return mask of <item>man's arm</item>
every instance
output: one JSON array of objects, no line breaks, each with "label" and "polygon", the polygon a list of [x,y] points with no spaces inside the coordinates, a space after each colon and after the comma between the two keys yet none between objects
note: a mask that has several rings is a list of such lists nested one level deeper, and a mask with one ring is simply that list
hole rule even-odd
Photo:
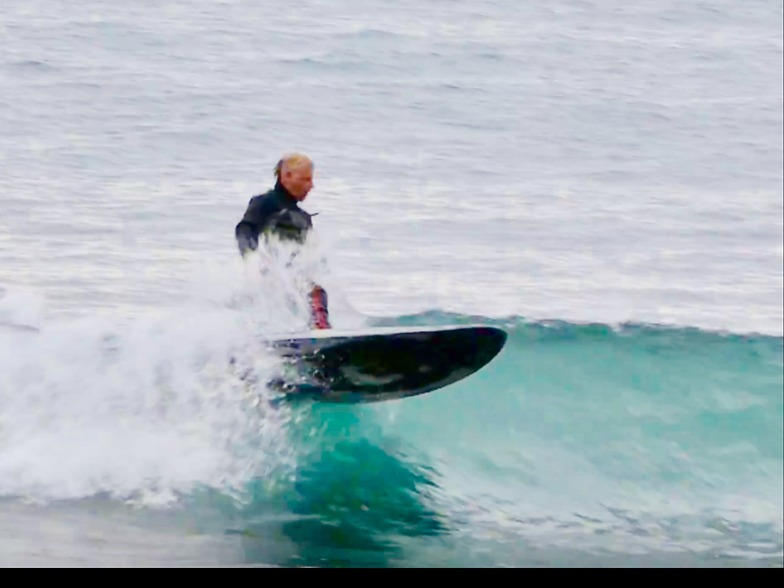
[{"label": "man's arm", "polygon": [[258,236],[260,228],[265,220],[268,213],[267,208],[260,197],[254,197],[250,201],[247,209],[242,219],[236,226],[235,231],[235,235],[240,253],[244,256],[250,251],[256,250],[258,245]]}]

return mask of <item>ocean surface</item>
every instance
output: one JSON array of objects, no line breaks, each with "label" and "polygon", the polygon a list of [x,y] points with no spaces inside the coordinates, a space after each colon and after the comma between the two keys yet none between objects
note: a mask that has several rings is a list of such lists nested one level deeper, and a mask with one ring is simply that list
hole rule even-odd
[{"label": "ocean surface", "polygon": [[[291,5],[234,0],[148,0],[130,3],[3,0],[0,14],[0,566],[629,567],[784,567],[784,10],[780,1],[452,1],[307,0]],[[276,402],[270,391],[241,377],[252,372],[260,382],[279,367],[260,342],[269,334],[302,330],[306,321],[294,289],[301,272],[310,272],[328,289],[333,327],[486,323],[506,328],[509,342],[496,360],[473,376],[443,390],[397,402],[351,406]],[[233,231],[250,197],[272,187],[272,169],[283,152],[307,152],[316,162],[315,188],[304,204],[317,228],[297,267],[275,264],[262,276],[260,257],[239,258]]]}]

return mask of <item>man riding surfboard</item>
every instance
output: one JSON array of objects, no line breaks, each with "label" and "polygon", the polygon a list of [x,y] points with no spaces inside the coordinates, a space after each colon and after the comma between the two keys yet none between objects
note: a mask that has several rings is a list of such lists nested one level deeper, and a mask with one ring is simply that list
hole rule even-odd
[{"label": "man riding surfboard", "polygon": [[[235,234],[240,252],[243,257],[258,248],[260,235],[273,235],[283,240],[294,241],[301,244],[305,242],[308,233],[312,228],[312,216],[299,207],[299,203],[304,201],[313,187],[313,162],[304,154],[295,153],[284,156],[275,167],[276,183],[272,189],[251,199],[243,217],[235,227]],[[308,300],[311,316],[311,329],[331,329],[328,314],[328,299],[326,291],[319,284],[312,284],[308,296]]]}]

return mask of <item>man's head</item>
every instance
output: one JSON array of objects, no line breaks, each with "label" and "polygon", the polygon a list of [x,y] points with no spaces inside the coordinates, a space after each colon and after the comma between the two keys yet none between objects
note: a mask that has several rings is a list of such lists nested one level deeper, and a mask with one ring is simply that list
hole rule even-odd
[{"label": "man's head", "polygon": [[305,199],[310,191],[313,187],[313,174],[314,166],[311,160],[303,154],[295,153],[286,155],[280,160],[275,168],[275,175],[283,186],[296,200],[301,201]]}]

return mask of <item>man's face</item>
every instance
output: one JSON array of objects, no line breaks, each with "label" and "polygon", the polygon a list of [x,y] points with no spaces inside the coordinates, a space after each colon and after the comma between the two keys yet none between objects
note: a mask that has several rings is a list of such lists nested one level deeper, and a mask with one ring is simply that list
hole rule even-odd
[{"label": "man's face", "polygon": [[303,164],[294,168],[288,169],[283,172],[283,185],[292,196],[299,201],[304,200],[313,187],[313,168],[312,164]]}]

